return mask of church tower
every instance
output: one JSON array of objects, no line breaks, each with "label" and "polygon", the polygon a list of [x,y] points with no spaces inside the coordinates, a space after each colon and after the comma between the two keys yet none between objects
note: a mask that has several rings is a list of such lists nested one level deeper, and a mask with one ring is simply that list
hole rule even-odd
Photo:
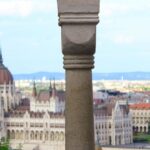
[{"label": "church tower", "polygon": [[12,109],[16,105],[14,99],[15,98],[14,87],[15,87],[12,74],[11,73],[3,63],[3,60],[1,48],[0,49],[0,90],[1,94],[0,99],[4,105],[4,109],[7,113],[7,111]]}]

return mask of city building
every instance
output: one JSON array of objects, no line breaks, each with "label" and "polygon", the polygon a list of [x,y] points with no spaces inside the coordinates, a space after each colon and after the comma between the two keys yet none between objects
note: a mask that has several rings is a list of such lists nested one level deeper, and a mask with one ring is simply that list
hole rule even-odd
[{"label": "city building", "polygon": [[130,105],[130,111],[132,115],[133,129],[134,132],[143,132],[147,133],[150,132],[150,103],[136,103],[138,104],[134,104]]},{"label": "city building", "polygon": [[[1,108],[3,108],[3,104],[1,99],[0,101],[0,139],[3,139],[1,138],[6,137],[6,130],[4,120],[4,110]],[[0,95],[0,97],[1,97],[1,96]]]},{"label": "city building", "polygon": [[34,83],[32,95],[29,97],[22,97],[19,91],[16,92],[15,85],[11,72],[4,66],[3,61],[1,50],[0,51],[0,139],[5,138],[10,139],[10,143],[14,149],[14,145],[23,144],[27,143],[32,145],[28,148],[32,150],[35,147],[39,145],[44,143],[50,147],[55,146],[61,146],[61,149],[64,149],[65,134],[64,105],[64,91],[57,91],[54,83],[52,88],[51,83],[49,90],[41,90],[37,93],[35,83]]},{"label": "city building", "polygon": [[11,112],[6,116],[5,117],[5,121],[7,132],[7,138],[11,140],[9,141],[13,144],[17,144],[22,143],[22,144],[26,143],[31,144],[37,144],[43,143],[51,145],[55,145],[58,144],[63,146],[61,147],[64,147],[65,135],[65,128],[64,115],[62,114],[46,112],[30,112],[28,111],[24,112],[14,111],[16,112]]},{"label": "city building", "polygon": [[130,112],[129,111],[128,104],[124,105],[120,104],[118,101],[114,103],[106,103],[99,105],[94,108],[95,109],[94,113],[95,111],[95,138],[96,142],[100,144],[101,145],[115,145],[128,144],[133,143],[132,126],[132,117]]},{"label": "city building", "polygon": [[[62,150],[64,150],[65,146],[65,119],[64,115],[65,105],[65,91],[56,89],[55,80],[53,83],[53,87],[51,81],[48,89],[40,90],[38,92],[35,81],[33,84],[32,94],[27,97],[22,97],[18,90],[16,93],[15,85],[12,74],[10,72],[3,64],[2,54],[0,52],[0,85],[1,89],[0,96],[0,128],[1,126],[0,134],[0,138],[6,138],[10,139],[10,142],[13,148],[19,144],[25,145],[29,144],[29,150],[40,145],[46,145],[50,147],[56,147],[60,146]],[[95,128],[95,142],[97,142],[101,145],[116,145],[132,143],[132,127],[131,116],[128,110],[128,105],[119,104],[119,102],[114,103],[108,103],[101,105],[96,103],[94,108]],[[100,97],[107,98],[108,94],[104,92],[98,93],[96,98],[98,99]]]},{"label": "city building", "polygon": [[11,110],[16,108],[19,105],[20,101],[21,98],[19,93],[15,91],[15,85],[13,79],[13,77],[11,73],[3,63],[3,61],[1,49],[0,50],[0,139],[4,137],[6,137],[6,133],[5,122],[4,113],[5,113]]},{"label": "city building", "polygon": [[12,74],[11,73],[3,63],[3,61],[1,49],[0,50],[0,90],[1,100],[4,106],[4,111],[7,112],[12,109],[16,107],[18,104],[19,106],[20,95],[18,95],[15,91],[15,86]]},{"label": "city building", "polygon": [[50,81],[50,85],[48,90],[40,90],[38,94],[36,88],[35,82],[34,84],[33,91],[30,103],[30,111],[37,112],[44,112],[46,111],[56,113],[63,113],[65,108],[65,99],[64,94],[66,93],[62,90],[57,91],[55,85],[55,81],[53,87],[53,89],[51,83]]}]

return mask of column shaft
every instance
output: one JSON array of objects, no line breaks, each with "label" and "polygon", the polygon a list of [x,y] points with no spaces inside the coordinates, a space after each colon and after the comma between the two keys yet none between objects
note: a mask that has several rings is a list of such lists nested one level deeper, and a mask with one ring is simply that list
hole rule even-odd
[{"label": "column shaft", "polygon": [[74,69],[76,70],[71,69],[66,71],[66,108],[65,112],[66,120],[66,150],[94,150],[94,135],[93,128],[94,130],[93,123],[93,108],[92,83],[92,79],[91,70],[89,69]]}]

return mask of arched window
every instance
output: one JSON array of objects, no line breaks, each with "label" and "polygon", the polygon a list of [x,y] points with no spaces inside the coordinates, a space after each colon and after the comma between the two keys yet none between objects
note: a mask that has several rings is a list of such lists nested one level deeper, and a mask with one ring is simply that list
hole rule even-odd
[{"label": "arched window", "polygon": [[54,132],[51,132],[50,135],[50,140],[53,141],[54,141]]}]

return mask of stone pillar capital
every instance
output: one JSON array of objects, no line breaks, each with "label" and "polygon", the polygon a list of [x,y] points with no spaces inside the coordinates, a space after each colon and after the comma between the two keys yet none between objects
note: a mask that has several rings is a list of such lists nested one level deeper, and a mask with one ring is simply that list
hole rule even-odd
[{"label": "stone pillar capital", "polygon": [[99,21],[98,12],[99,14],[99,0],[58,0],[58,6],[59,24],[61,27],[62,45],[62,49],[64,56],[64,68],[85,68],[94,68],[93,63],[94,63],[92,54],[93,55],[95,53],[96,37],[96,26]]},{"label": "stone pillar capital", "polygon": [[58,12],[59,16],[61,14],[98,14],[99,12],[99,0],[57,0],[58,2]]},{"label": "stone pillar capital", "polygon": [[65,135],[66,139],[65,146],[66,150],[95,150],[94,137],[93,111],[92,80],[92,74],[91,70],[94,66],[94,57],[96,42],[96,26],[99,21],[98,17],[99,9],[99,0],[58,0],[58,6],[59,24],[61,27],[62,51],[64,55],[64,67],[66,71],[66,91],[65,95],[66,99],[65,110],[65,130],[66,134]]}]

